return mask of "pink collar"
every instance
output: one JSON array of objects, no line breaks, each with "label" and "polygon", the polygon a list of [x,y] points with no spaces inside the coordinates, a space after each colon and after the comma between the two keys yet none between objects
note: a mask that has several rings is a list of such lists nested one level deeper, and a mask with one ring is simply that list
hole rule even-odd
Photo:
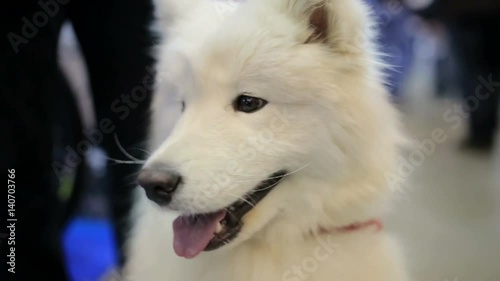
[{"label": "pink collar", "polygon": [[379,231],[383,230],[384,227],[382,221],[378,219],[373,219],[363,222],[359,223],[355,223],[341,227],[335,228],[333,230],[329,230],[322,227],[321,226],[319,232],[320,234],[341,233],[349,233],[361,230],[372,227],[374,228],[375,232],[379,232]]}]

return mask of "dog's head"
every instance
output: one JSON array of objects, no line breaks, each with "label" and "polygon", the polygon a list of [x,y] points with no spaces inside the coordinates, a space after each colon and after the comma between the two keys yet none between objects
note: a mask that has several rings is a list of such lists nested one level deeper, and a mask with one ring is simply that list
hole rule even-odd
[{"label": "dog's head", "polygon": [[[153,154],[141,172],[139,180],[149,198],[165,208],[177,211],[182,215],[174,223],[175,240],[174,246],[179,256],[194,257],[204,250],[212,250],[227,244],[235,244],[259,235],[273,235],[273,225],[288,223],[290,234],[295,228],[305,232],[321,226],[342,224],[361,215],[384,190],[384,174],[391,165],[395,154],[396,121],[381,82],[379,64],[374,56],[367,9],[360,1],[322,0],[251,0],[238,7],[226,6],[206,0],[176,1],[161,0],[161,5],[168,14],[167,43],[160,51],[158,86],[153,106],[154,118],[152,136]],[[179,116],[173,130],[168,129],[172,118],[177,112]]]}]

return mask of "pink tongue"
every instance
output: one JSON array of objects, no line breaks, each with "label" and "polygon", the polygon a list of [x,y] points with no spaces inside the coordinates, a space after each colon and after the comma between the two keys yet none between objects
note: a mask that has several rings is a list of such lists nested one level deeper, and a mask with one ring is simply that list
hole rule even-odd
[{"label": "pink tongue", "polygon": [[220,212],[208,215],[192,217],[179,217],[173,222],[174,240],[174,249],[176,254],[180,257],[191,259],[199,255],[207,246],[213,238],[218,223],[225,218],[226,212],[221,210]]}]

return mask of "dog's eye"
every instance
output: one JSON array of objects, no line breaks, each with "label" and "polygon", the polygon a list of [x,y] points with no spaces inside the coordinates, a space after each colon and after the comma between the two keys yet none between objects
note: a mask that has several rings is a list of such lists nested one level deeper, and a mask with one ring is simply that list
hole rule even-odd
[{"label": "dog's eye", "polygon": [[252,113],[257,111],[263,108],[268,102],[265,100],[259,98],[253,97],[246,95],[241,95],[235,100],[234,105],[235,111],[239,111],[247,113]]}]

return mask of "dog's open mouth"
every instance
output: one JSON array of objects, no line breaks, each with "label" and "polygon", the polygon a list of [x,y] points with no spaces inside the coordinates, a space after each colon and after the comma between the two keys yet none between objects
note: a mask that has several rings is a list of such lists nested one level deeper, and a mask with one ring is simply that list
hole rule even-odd
[{"label": "dog's open mouth", "polygon": [[186,258],[194,258],[203,251],[211,251],[219,248],[229,243],[236,238],[243,226],[242,217],[254,208],[274,187],[278,185],[287,174],[286,171],[282,170],[272,175],[267,179],[261,182],[251,193],[247,194],[244,200],[240,200],[220,211],[208,214],[202,214],[187,216],[181,216],[176,219],[173,224],[174,232],[174,250],[178,256]]}]

